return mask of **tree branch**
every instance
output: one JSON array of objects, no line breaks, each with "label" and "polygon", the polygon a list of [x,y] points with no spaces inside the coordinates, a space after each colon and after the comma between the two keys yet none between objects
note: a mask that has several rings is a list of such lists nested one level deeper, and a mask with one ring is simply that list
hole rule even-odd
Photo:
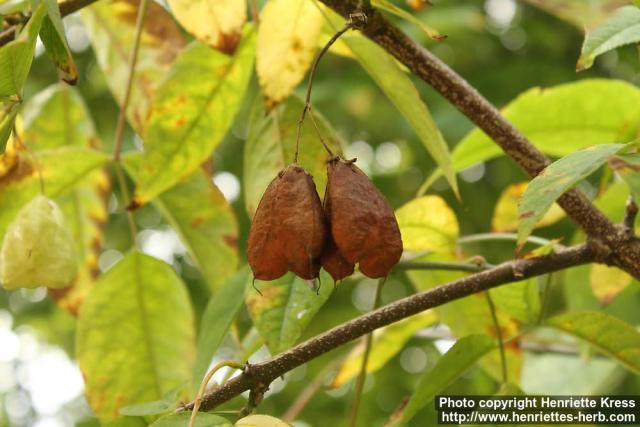
[{"label": "tree branch", "polygon": [[[549,160],[485,98],[465,80],[430,52],[415,42],[376,10],[371,10],[366,25],[360,30],[363,34],[382,47],[447,99],[497,143],[529,176],[534,177],[549,164]],[[558,199],[558,203],[573,220],[590,236],[591,240],[608,248],[608,252],[601,252],[600,261],[617,266],[640,280],[640,241],[609,221],[600,211],[596,209],[582,193],[577,190],[570,190]],[[360,0],[319,0],[346,18],[358,10]]]},{"label": "tree branch", "polygon": [[[595,256],[588,245],[583,244],[562,251],[558,253],[536,258],[511,261],[482,272],[477,273],[424,292],[418,293],[351,320],[300,344],[268,361],[253,365],[242,374],[230,380],[220,387],[204,396],[200,410],[210,410],[244,392],[253,388],[255,384],[269,384],[275,379],[297,367],[315,358],[377,329],[431,308],[504,284],[565,269],[594,261]],[[193,409],[193,402],[184,406],[185,411]]]},{"label": "tree branch", "polygon": [[[67,16],[97,1],[98,0],[69,0],[59,4],[60,13],[62,17]],[[14,40],[15,36],[16,27],[13,26],[0,33],[0,47]]]}]

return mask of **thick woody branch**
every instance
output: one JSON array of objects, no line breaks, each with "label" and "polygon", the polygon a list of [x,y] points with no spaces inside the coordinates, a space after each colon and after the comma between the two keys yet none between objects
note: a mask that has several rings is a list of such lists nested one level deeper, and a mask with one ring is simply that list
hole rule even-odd
[{"label": "thick woody branch", "polygon": [[[351,320],[300,344],[268,361],[250,366],[243,374],[230,380],[218,388],[204,396],[200,410],[209,410],[254,387],[268,386],[272,381],[299,366],[319,356],[377,329],[421,312],[476,293],[504,284],[565,269],[574,266],[594,261],[595,257],[589,245],[583,244],[558,253],[532,259],[511,261],[424,292],[418,293]],[[185,405],[184,409],[190,410],[194,407],[193,403]]]},{"label": "thick woody branch", "polygon": [[[435,56],[410,38],[380,13],[373,10],[369,14],[367,23],[361,30],[363,34],[382,47],[453,104],[489,136],[529,175],[533,178],[549,164],[549,160],[485,98],[465,80]],[[565,211],[590,237],[595,242],[607,250],[600,252],[599,260],[620,267],[640,280],[640,241],[609,221],[601,212],[594,207],[584,195],[577,190],[571,190],[563,195],[557,202]],[[358,10],[359,0],[319,0],[346,18]]]},{"label": "thick woody branch", "polygon": [[[98,0],[69,0],[59,4],[60,13],[62,17],[67,16],[97,1]],[[0,33],[0,46],[3,46],[13,40],[15,36],[16,27],[13,26]]]}]

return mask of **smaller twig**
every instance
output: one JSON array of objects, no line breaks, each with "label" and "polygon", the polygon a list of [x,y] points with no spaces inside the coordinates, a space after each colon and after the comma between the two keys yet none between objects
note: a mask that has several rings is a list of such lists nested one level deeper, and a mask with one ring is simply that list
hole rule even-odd
[{"label": "smaller twig", "polygon": [[638,207],[632,196],[629,196],[626,204],[624,217],[622,224],[627,235],[631,236],[635,236],[635,222],[638,212]]},{"label": "smaller twig", "polygon": [[[365,381],[367,374],[367,367],[373,341],[373,332],[369,332],[365,338],[365,348],[359,374],[357,378],[354,393],[354,399],[350,418],[349,427],[355,427],[357,424],[358,412]],[[379,280],[376,289],[372,311],[377,309],[380,303],[381,293],[383,286],[386,281],[386,277]]]},{"label": "smaller twig", "polygon": [[[515,233],[511,233],[498,232],[494,233],[481,233],[469,235],[461,237],[457,240],[457,244],[464,244],[491,241],[517,241],[519,236]],[[541,237],[529,236],[526,242],[542,246],[550,244],[552,241]],[[563,245],[557,244],[558,248],[563,248]]]},{"label": "smaller twig", "polygon": [[501,328],[497,317],[496,308],[494,303],[490,295],[489,291],[484,291],[491,314],[492,319],[496,332],[496,338],[498,342],[500,356],[503,384],[508,383],[508,374],[506,357],[503,340]]},{"label": "smaller twig", "polygon": [[215,365],[205,376],[202,381],[195,399],[193,408],[189,423],[189,427],[195,427],[195,420],[199,409],[202,402],[202,398],[206,390],[208,384],[211,379],[217,371],[224,367],[229,367],[242,370],[245,365],[241,363],[235,361],[229,360],[225,360]]},{"label": "smaller twig", "polygon": [[546,314],[548,300],[551,283],[552,274],[548,274],[544,276],[545,280],[542,292],[540,305],[540,309],[536,323],[536,325],[541,325],[545,318]]},{"label": "smaller twig", "polygon": [[[294,158],[294,162],[298,163],[299,146],[301,131],[307,112],[311,114],[311,109],[310,102],[314,78],[321,58],[338,39],[342,35],[354,26],[353,22],[349,20],[342,29],[332,36],[330,40],[325,44],[316,57],[311,68],[306,92],[305,103],[300,119],[298,123]],[[331,157],[334,155],[321,137],[320,141]]]},{"label": "smaller twig", "polygon": [[451,271],[478,272],[486,270],[495,267],[492,265],[487,263],[480,265],[476,263],[463,262],[465,263],[448,262],[414,261],[404,261],[406,262],[401,262],[396,265],[395,269],[404,270],[436,270]]}]

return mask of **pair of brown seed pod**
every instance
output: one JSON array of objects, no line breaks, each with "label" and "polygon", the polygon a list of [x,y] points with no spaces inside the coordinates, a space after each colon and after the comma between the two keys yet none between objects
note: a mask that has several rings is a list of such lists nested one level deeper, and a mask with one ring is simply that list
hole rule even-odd
[{"label": "pair of brown seed pod", "polygon": [[360,272],[371,278],[385,277],[400,258],[403,248],[399,229],[393,210],[384,197],[364,173],[354,164],[356,160],[345,160],[335,155],[327,161],[328,180],[323,204],[321,203],[312,177],[297,164],[291,164],[279,173],[267,188],[259,204],[250,229],[248,244],[248,261],[257,280],[275,280],[290,271],[305,279],[310,280],[318,278],[321,266],[337,281],[353,274],[355,264],[359,262]]}]

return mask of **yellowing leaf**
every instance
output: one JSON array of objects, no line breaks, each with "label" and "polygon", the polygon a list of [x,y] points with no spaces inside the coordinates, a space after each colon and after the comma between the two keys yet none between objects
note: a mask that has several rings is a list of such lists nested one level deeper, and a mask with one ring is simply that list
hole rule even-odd
[{"label": "yellowing leaf", "polygon": [[455,214],[442,198],[438,196],[422,196],[407,203],[396,211],[396,215],[400,229],[405,250],[417,252],[427,251],[440,252],[452,252],[455,247],[459,231]]},{"label": "yellowing leaf", "polygon": [[290,427],[290,425],[274,417],[266,415],[251,415],[241,419],[236,422],[235,426],[238,427]]},{"label": "yellowing leaf", "polygon": [[200,41],[210,46],[227,53],[233,53],[240,39],[242,27],[246,19],[246,0],[168,0],[169,5],[177,20],[192,34]]},{"label": "yellowing leaf", "polygon": [[311,0],[270,0],[264,8],[261,14],[261,23],[258,32],[256,59],[256,68],[260,84],[266,97],[273,103],[278,103],[287,97],[303,78],[308,68],[312,63],[317,44],[323,25],[323,18],[321,13]]},{"label": "yellowing leaf", "polygon": [[[367,373],[373,373],[380,369],[402,349],[407,341],[415,335],[420,330],[436,322],[437,318],[434,311],[426,311],[402,320],[389,326],[379,329],[375,331],[366,369]],[[336,376],[331,384],[331,387],[339,387],[359,374],[363,359],[364,346],[357,346],[349,355],[347,359],[342,365]]]},{"label": "yellowing leaf", "polygon": [[593,264],[590,271],[589,280],[590,286],[594,294],[598,299],[601,305],[607,305],[632,282],[632,277],[620,269],[600,264]]},{"label": "yellowing leaf", "polygon": [[[516,230],[518,225],[518,202],[522,196],[528,184],[527,182],[523,182],[510,185],[504,190],[496,204],[495,210],[493,215],[492,226],[493,231],[498,232],[504,232]],[[549,210],[540,220],[535,227],[541,227],[553,224],[565,216],[564,212],[558,205],[554,203]]]},{"label": "yellowing leaf", "polygon": [[157,93],[145,127],[143,155],[138,173],[135,200],[138,204],[144,204],[193,173],[209,156],[222,139],[231,125],[242,100],[251,74],[254,54],[254,31],[247,25],[241,44],[232,57],[216,51],[198,42],[193,43],[183,51]]},{"label": "yellowing leaf", "polygon": [[102,423],[116,418],[120,407],[157,400],[175,388],[185,389],[190,378],[195,353],[194,318],[188,294],[185,286],[169,265],[143,254],[132,252],[99,279],[80,311],[77,333],[77,356],[85,381],[87,400]]},{"label": "yellowing leaf", "polygon": [[[168,71],[172,63],[185,44],[181,31],[168,12],[155,1],[149,2],[136,67],[131,96],[127,110],[127,119],[136,132],[142,134],[145,120],[157,87]],[[124,98],[129,67],[129,61],[134,42],[135,24],[139,0],[116,0],[112,1],[100,1],[81,11],[81,16],[89,35],[98,64],[104,73],[107,83],[117,102],[121,104]]]},{"label": "yellowing leaf", "polygon": [[0,252],[0,281],[4,287],[8,289],[46,287],[58,289],[69,286],[77,273],[77,266],[75,246],[71,233],[65,222],[62,212],[55,202],[39,194],[20,210],[16,218],[9,226],[5,234]]}]

